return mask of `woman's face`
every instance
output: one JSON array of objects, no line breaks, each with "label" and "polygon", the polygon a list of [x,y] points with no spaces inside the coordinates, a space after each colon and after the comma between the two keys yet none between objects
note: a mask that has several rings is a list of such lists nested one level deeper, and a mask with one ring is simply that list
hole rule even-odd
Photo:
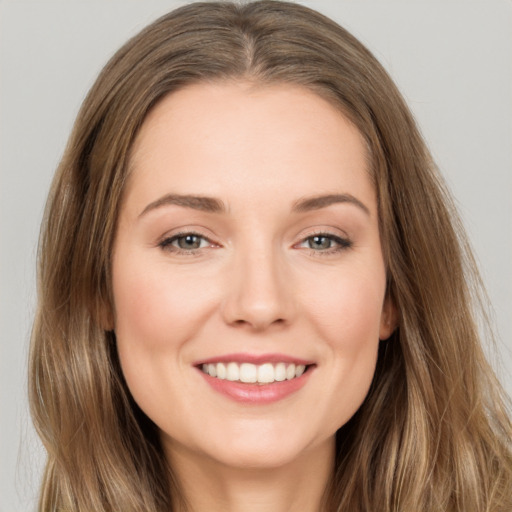
[{"label": "woman's face", "polygon": [[160,429],[164,447],[171,458],[178,453],[239,467],[278,466],[294,460],[301,454],[332,447],[335,432],[356,412],[367,394],[374,373],[379,340],[389,336],[393,327],[393,306],[385,300],[386,274],[380,243],[375,192],[368,173],[367,153],[359,131],[326,101],[306,89],[289,85],[251,87],[243,82],[191,85],[165,98],[148,116],[135,143],[131,162],[132,170],[122,205],[113,256],[114,321],[120,360],[129,389],[139,406]]}]

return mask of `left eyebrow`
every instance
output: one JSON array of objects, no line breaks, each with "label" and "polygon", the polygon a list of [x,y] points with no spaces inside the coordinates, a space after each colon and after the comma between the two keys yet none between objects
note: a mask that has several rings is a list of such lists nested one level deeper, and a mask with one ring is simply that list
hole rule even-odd
[{"label": "left eyebrow", "polygon": [[302,198],[295,202],[292,207],[292,212],[298,213],[302,213],[325,208],[333,204],[342,203],[348,203],[354,205],[360,209],[366,214],[370,216],[370,210],[365,204],[355,197],[350,194],[327,194],[329,195],[324,195]]}]

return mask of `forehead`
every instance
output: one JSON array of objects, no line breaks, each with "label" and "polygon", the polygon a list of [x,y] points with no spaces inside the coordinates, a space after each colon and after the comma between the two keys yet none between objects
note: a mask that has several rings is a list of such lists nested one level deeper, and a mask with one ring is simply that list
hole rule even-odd
[{"label": "forehead", "polygon": [[331,103],[304,87],[287,84],[257,86],[244,82],[193,84],[165,97],[148,115],[136,139],[131,155],[131,173],[127,188],[127,195],[144,196],[146,201],[154,200],[156,193],[191,193],[222,197],[232,191],[239,193],[265,194],[279,190],[291,200],[305,194],[344,192],[356,193],[373,202],[373,189],[368,171],[368,155],[363,138],[355,126],[342,115]]}]

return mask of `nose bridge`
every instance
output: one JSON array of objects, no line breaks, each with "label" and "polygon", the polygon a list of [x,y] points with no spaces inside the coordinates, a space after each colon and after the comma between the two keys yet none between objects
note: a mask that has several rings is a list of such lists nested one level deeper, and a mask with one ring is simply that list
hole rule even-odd
[{"label": "nose bridge", "polygon": [[275,323],[284,323],[290,320],[292,311],[291,296],[289,288],[291,284],[286,277],[285,266],[282,255],[272,243],[261,240],[252,240],[252,242],[244,245],[244,249],[235,250],[233,265],[228,278],[227,295],[225,301],[224,313],[227,323],[249,325],[254,329],[261,330]]}]

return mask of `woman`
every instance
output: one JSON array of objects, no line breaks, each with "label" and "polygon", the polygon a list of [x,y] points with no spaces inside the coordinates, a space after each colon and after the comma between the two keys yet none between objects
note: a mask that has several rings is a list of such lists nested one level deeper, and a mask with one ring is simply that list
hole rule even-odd
[{"label": "woman", "polygon": [[49,454],[40,503],[41,510],[173,510],[506,511],[512,507],[511,427],[501,390],[482,353],[472,309],[478,280],[452,205],[404,101],[385,71],[359,42],[333,22],[307,8],[287,3],[262,1],[240,6],[229,3],[190,4],[163,17],[126,44],[108,63],[84,102],[50,195],[41,242],[39,307],[31,353],[31,398],[34,420]]}]

